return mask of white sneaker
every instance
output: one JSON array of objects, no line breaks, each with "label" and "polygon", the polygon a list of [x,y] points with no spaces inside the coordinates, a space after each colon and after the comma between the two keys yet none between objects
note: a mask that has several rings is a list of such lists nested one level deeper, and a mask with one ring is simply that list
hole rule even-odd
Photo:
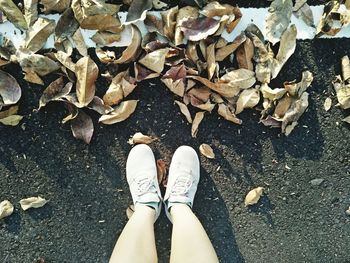
[{"label": "white sneaker", "polygon": [[186,204],[192,208],[195,194],[196,192],[200,177],[200,164],[198,156],[196,152],[192,147],[186,146],[181,146],[176,150],[174,154],[170,165],[167,185],[166,192],[164,197],[164,201],[167,215],[171,222],[171,216],[169,212],[169,203],[181,203]]},{"label": "white sneaker", "polygon": [[155,208],[156,214],[155,220],[158,218],[161,211],[161,202],[162,198],[157,178],[157,171],[155,158],[153,153],[150,147],[144,144],[139,144],[132,149],[129,154],[127,161],[126,167],[126,171],[127,179],[132,197],[134,205],[138,203],[158,203]]}]

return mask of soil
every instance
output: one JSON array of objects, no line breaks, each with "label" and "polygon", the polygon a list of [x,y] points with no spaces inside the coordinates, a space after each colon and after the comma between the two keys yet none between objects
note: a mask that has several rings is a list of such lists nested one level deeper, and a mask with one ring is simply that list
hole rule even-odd
[{"label": "soil", "polygon": [[[185,144],[197,149],[202,142],[212,146],[216,155],[216,160],[209,160],[201,156],[201,180],[193,209],[203,224],[217,252],[221,262],[334,262],[341,263],[350,262],[350,217],[344,213],[350,205],[350,129],[341,120],[350,113],[339,109],[331,82],[340,71],[340,58],[346,54],[350,55],[350,39],[317,39],[310,41],[299,41],[295,53],[285,66],[277,79],[272,82],[272,87],[280,87],[285,80],[300,79],[302,71],[307,69],[314,73],[315,80],[310,88],[310,106],[291,135],[287,138],[277,129],[270,129],[259,123],[259,111],[248,110],[240,114],[244,124],[238,126],[219,118],[215,112],[206,115],[196,139],[190,137],[190,127],[174,103],[174,97],[158,79],[141,82],[131,96],[140,100],[136,112],[126,121],[116,125],[107,126],[97,123],[98,115],[88,112],[93,116],[95,131],[91,144],[87,145],[73,138],[69,125],[60,123],[66,113],[62,103],[51,103],[39,112],[34,111],[44,88],[36,85],[29,85],[24,81],[19,66],[10,66],[3,69],[14,75],[22,87],[23,95],[20,104],[20,113],[26,117],[18,127],[0,127],[0,200],[9,199],[16,207],[13,215],[0,221],[0,260],[5,263],[29,263],[43,260],[47,263],[56,262],[107,262],[116,240],[127,220],[125,211],[131,200],[125,176],[125,162],[130,148],[126,141],[133,134],[138,131],[161,138],[150,145],[158,158],[162,158],[169,162],[172,154],[178,146]],[[159,262],[168,262],[170,251],[171,225],[163,214],[156,224],[156,234]],[[25,211],[20,210],[19,200],[26,197],[40,195],[51,201],[42,208]],[[265,186],[265,194],[258,204],[246,209],[243,201],[247,192],[257,186]],[[329,112],[324,111],[323,104],[327,97],[332,97],[333,105]],[[107,82],[100,80],[97,86],[99,94],[106,90]],[[316,178],[324,179],[321,185],[312,185],[310,181]]]}]

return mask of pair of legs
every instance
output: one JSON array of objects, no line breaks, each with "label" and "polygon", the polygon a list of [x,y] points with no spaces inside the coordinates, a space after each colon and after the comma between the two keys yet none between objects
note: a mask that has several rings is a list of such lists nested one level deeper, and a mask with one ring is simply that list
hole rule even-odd
[{"label": "pair of legs", "polygon": [[[187,146],[182,146],[175,153],[169,171],[169,177],[167,191],[165,195],[165,209],[169,212],[167,215],[173,224],[170,263],[180,263],[201,262],[210,263],[219,262],[214,249],[202,225],[191,209],[199,178],[199,163],[198,158],[194,150]],[[153,263],[158,262],[155,242],[154,227],[154,223],[160,212],[160,208],[152,198],[150,192],[157,194],[161,193],[154,189],[152,185],[145,183],[144,176],[141,180],[137,180],[137,188],[132,186],[134,180],[128,180],[135,205],[135,211],[124,228],[116,244],[109,263]],[[149,159],[141,157],[149,152],[144,144],[136,147],[132,150],[135,154],[130,154],[128,160],[129,165],[138,165],[138,168],[129,168],[127,163],[127,177],[136,178],[128,174],[128,169],[130,174],[140,174],[140,169],[143,169],[141,160],[150,161],[153,159]],[[145,167],[146,173],[149,175],[155,172],[154,167]],[[141,188],[145,191],[136,192]],[[161,199],[159,199],[159,204],[161,207]],[[157,183],[155,179],[151,182]],[[134,162],[132,159],[138,159]],[[149,198],[143,198],[148,195]],[[135,176],[139,178],[143,176]],[[134,149],[137,147],[141,149]]]}]

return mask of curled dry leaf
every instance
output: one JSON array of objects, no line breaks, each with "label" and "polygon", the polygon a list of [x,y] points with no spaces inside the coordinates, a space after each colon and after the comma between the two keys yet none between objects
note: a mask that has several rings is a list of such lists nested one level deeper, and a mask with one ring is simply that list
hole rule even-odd
[{"label": "curled dry leaf", "polygon": [[274,0],[271,4],[268,10],[269,12],[265,20],[266,24],[266,35],[268,40],[273,44],[278,43],[282,34],[287,28],[290,23],[291,19],[293,5],[292,0]]},{"label": "curled dry leaf", "polygon": [[175,100],[175,103],[179,106],[180,110],[182,113],[186,118],[189,123],[192,123],[192,118],[190,113],[186,105],[183,103],[179,101]]},{"label": "curled dry leaf", "polygon": [[132,61],[137,55],[140,49],[142,38],[141,33],[137,26],[133,25],[131,25],[131,31],[132,37],[130,45],[124,50],[120,58],[115,61],[115,63],[119,64],[123,63],[127,63]]},{"label": "curled dry leaf", "polygon": [[246,38],[244,42],[244,44],[239,46],[236,53],[236,58],[240,69],[241,68],[247,69],[253,71],[254,69],[252,61],[254,54],[254,46],[252,42],[249,38]]},{"label": "curled dry leaf", "polygon": [[76,139],[82,140],[87,144],[89,144],[91,140],[94,130],[93,122],[92,121],[91,117],[79,109],[77,115],[70,122],[73,135]]},{"label": "curled dry leaf", "polygon": [[327,97],[324,103],[324,107],[325,111],[329,111],[332,105],[332,99],[329,97]]},{"label": "curled dry leaf", "polygon": [[71,0],[42,0],[40,1],[44,8],[44,12],[47,14],[51,12],[58,12],[60,13],[64,11],[69,7]]},{"label": "curled dry leaf", "polygon": [[201,144],[199,148],[200,151],[202,155],[210,159],[215,159],[215,155],[213,151],[213,150],[210,145],[206,144]]},{"label": "curled dry leaf", "polygon": [[254,71],[246,70],[248,69],[241,69],[233,70],[227,73],[221,77],[219,81],[221,83],[219,84],[224,83],[233,88],[246,89],[247,89],[253,86],[256,82],[255,75]]},{"label": "curled dry leaf", "polygon": [[153,0],[133,0],[128,10],[128,11],[125,24],[129,24],[137,22],[135,21],[144,20],[146,17],[146,12],[152,8]]},{"label": "curled dry leaf", "polygon": [[14,77],[9,74],[5,72],[0,70],[0,106],[10,105],[14,104],[18,102],[21,96],[21,89],[18,83]]},{"label": "curled dry leaf", "polygon": [[120,41],[121,37],[119,33],[103,32],[97,31],[91,38],[96,44],[102,46],[106,46],[112,44],[112,43]]},{"label": "curled dry leaf", "polygon": [[99,71],[97,66],[93,60],[89,56],[79,59],[75,66],[75,74],[77,79],[76,90],[78,100],[81,105],[81,107],[86,106],[91,102],[94,97],[95,93],[95,82],[98,76]]},{"label": "curled dry leaf", "polygon": [[249,191],[245,198],[245,200],[244,202],[246,207],[250,205],[256,204],[260,199],[261,195],[262,196],[264,189],[263,187],[258,187],[254,189],[250,191]]},{"label": "curled dry leaf", "polygon": [[348,56],[343,56],[345,57],[342,57],[341,61],[342,77],[344,81],[346,81],[350,79],[350,61]]},{"label": "curled dry leaf", "polygon": [[112,124],[124,121],[125,120],[135,111],[138,101],[139,100],[127,100],[129,101],[124,101],[114,108],[114,109],[111,113],[104,115],[100,116],[99,122],[101,122],[105,124]]},{"label": "curled dry leaf", "polygon": [[340,77],[341,76],[337,76],[336,80],[333,83],[334,88],[336,92],[337,98],[341,108],[343,109],[347,109],[350,108],[350,84],[345,84]]},{"label": "curled dry leaf", "polygon": [[232,122],[236,124],[241,124],[242,122],[242,120],[241,120],[235,116],[236,115],[232,113],[228,107],[228,106],[223,103],[220,103],[218,109],[218,114],[227,120]]},{"label": "curled dry leaf", "polygon": [[260,90],[264,98],[268,99],[271,101],[279,100],[280,99],[286,94],[287,90],[283,88],[279,88],[271,89],[268,85],[267,83],[263,83],[260,87]]},{"label": "curled dry leaf", "polygon": [[203,111],[199,112],[197,112],[193,120],[192,126],[191,129],[191,134],[193,138],[196,138],[198,132],[199,126],[202,121],[204,117],[205,112]]},{"label": "curled dry leaf", "polygon": [[174,7],[165,11],[161,12],[161,15],[164,27],[163,28],[163,33],[168,39],[173,40],[175,36],[176,18],[176,16],[179,10],[177,6]]},{"label": "curled dry leaf", "polygon": [[96,53],[96,55],[101,62],[107,64],[114,62],[116,57],[115,56],[115,52],[113,51],[105,50],[107,51],[100,49],[102,48],[96,47],[95,51]]},{"label": "curled dry leaf", "polygon": [[75,47],[82,56],[88,56],[88,53],[84,38],[80,29],[78,28],[71,38],[73,41],[75,45]]},{"label": "curled dry leaf", "polygon": [[20,202],[21,207],[24,211],[30,208],[39,208],[45,205],[48,201],[45,199],[39,196],[37,197],[31,197],[24,199],[20,200],[19,204]]},{"label": "curled dry leaf", "polygon": [[168,6],[167,4],[159,0],[154,0],[152,1],[153,3],[153,8],[157,9],[161,9],[164,8]]},{"label": "curled dry leaf", "polygon": [[182,63],[181,65],[171,67],[164,75],[161,80],[173,93],[183,98],[185,90],[185,85],[184,81],[186,77],[186,69],[185,67]]},{"label": "curled dry leaf", "polygon": [[38,0],[25,0],[23,1],[24,7],[24,16],[27,23],[28,27],[32,26],[34,22],[38,19],[38,10],[37,6],[38,4]]},{"label": "curled dry leaf", "polygon": [[45,44],[49,36],[54,32],[55,28],[55,22],[56,21],[41,17],[37,19],[37,20],[29,29],[26,33],[25,43],[25,47],[35,53],[36,52],[40,50]]},{"label": "curled dry leaf", "polygon": [[102,115],[107,114],[113,111],[113,108],[110,106],[105,104],[103,100],[100,98],[96,96],[94,96],[93,100],[89,103],[87,107],[97,112]]},{"label": "curled dry leaf", "polygon": [[241,92],[237,101],[235,114],[239,114],[240,113],[246,108],[252,108],[256,106],[259,103],[260,99],[260,93],[258,88],[251,88],[253,89],[248,89],[244,90]]},{"label": "curled dry leaf", "polygon": [[65,67],[72,71],[73,72],[75,72],[75,64],[72,60],[70,56],[66,53],[62,51],[57,51],[57,53],[54,53],[55,58]]},{"label": "curled dry leaf", "polygon": [[27,30],[28,28],[28,26],[24,16],[20,10],[12,0],[0,0],[0,11],[2,11],[10,22],[12,23],[18,28],[22,30]]},{"label": "curled dry leaf", "polygon": [[309,5],[308,5],[306,0],[297,0],[296,3],[293,8],[293,13],[297,18],[302,19],[305,23],[307,25],[313,27],[315,27],[313,13]]},{"label": "curled dry leaf", "polygon": [[162,159],[158,159],[156,162],[157,168],[157,177],[159,185],[164,185],[162,186],[167,187],[167,181],[168,179],[167,174],[167,170],[168,170],[166,162]]},{"label": "curled dry leaf", "polygon": [[141,59],[138,62],[149,69],[155,72],[160,73],[163,71],[165,62],[165,59],[169,51],[169,48],[162,48],[164,49],[159,49],[149,53]]},{"label": "curled dry leaf", "polygon": [[179,9],[176,15],[176,21],[174,39],[174,43],[176,46],[182,44],[183,44],[183,33],[181,27],[182,23],[188,19],[190,17],[193,19],[197,18],[199,15],[198,8],[190,6],[186,6]]},{"label": "curled dry leaf", "polygon": [[28,82],[40,85],[44,85],[44,83],[42,79],[34,72],[26,72],[28,73],[23,73],[25,74],[24,79],[25,80]]},{"label": "curled dry leaf", "polygon": [[16,106],[12,106],[7,109],[8,110],[0,111],[0,119],[2,119],[15,114],[18,112],[18,107],[19,109],[18,105],[14,105]]},{"label": "curled dry leaf", "polygon": [[21,120],[22,120],[23,116],[19,115],[13,115],[0,119],[0,123],[4,125],[10,126],[14,126],[18,125]]},{"label": "curled dry leaf", "polygon": [[10,216],[13,213],[14,209],[14,208],[10,201],[7,200],[3,200],[5,201],[0,202],[0,219]]},{"label": "curled dry leaf", "polygon": [[48,102],[59,99],[66,95],[68,95],[72,88],[72,84],[73,83],[69,82],[65,85],[64,84],[64,80],[62,76],[51,83],[50,84],[44,91],[39,101],[39,109],[45,106]]},{"label": "curled dry leaf", "polygon": [[222,61],[228,56],[234,52],[239,46],[247,40],[246,36],[243,31],[242,33],[235,38],[233,42],[217,50],[215,55],[216,59],[216,61]]},{"label": "curled dry leaf", "polygon": [[147,79],[149,79],[158,77],[161,74],[152,71],[135,62],[134,64],[135,78],[137,82]]},{"label": "curled dry leaf", "polygon": [[348,116],[347,117],[343,119],[343,121],[349,124],[350,124],[350,115]]},{"label": "curled dry leaf", "polygon": [[205,17],[201,17],[197,18],[188,18],[187,20],[183,21],[181,25],[180,26],[181,30],[186,38],[189,40],[194,41],[198,41],[204,39],[213,34],[219,29],[220,25],[220,21],[213,18]]},{"label": "curled dry leaf", "polygon": [[216,65],[215,50],[215,43],[213,43],[208,46],[207,45],[206,54],[207,68],[208,74],[208,78],[210,81],[213,77],[215,73],[216,69]]},{"label": "curled dry leaf", "polygon": [[340,1],[328,1],[324,6],[324,11],[317,27],[316,33],[317,35],[315,36],[320,36],[324,34],[332,36],[336,35],[341,29],[341,28],[342,27],[338,26],[338,23],[334,23],[335,17],[339,16]]},{"label": "curled dry leaf", "polygon": [[154,138],[150,136],[145,135],[140,132],[136,132],[128,141],[128,144],[132,145],[137,144],[149,144],[156,140],[158,138]]},{"label": "curled dry leaf", "polygon": [[72,8],[67,8],[60,17],[57,23],[55,30],[55,36],[59,39],[64,39],[64,38],[72,36],[76,31],[79,27],[79,23],[74,16],[74,13]]}]

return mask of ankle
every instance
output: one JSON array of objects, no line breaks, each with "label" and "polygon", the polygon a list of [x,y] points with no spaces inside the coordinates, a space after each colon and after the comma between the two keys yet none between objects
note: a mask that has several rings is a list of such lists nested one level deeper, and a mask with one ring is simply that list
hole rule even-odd
[{"label": "ankle", "polygon": [[192,211],[189,205],[185,203],[169,203],[169,212],[173,217],[176,214],[182,214],[189,211]]},{"label": "ankle", "polygon": [[136,203],[134,207],[135,207],[135,212],[133,213],[141,213],[145,215],[149,215],[153,217],[156,215],[156,209],[154,207],[147,205],[149,204],[143,203]]}]

